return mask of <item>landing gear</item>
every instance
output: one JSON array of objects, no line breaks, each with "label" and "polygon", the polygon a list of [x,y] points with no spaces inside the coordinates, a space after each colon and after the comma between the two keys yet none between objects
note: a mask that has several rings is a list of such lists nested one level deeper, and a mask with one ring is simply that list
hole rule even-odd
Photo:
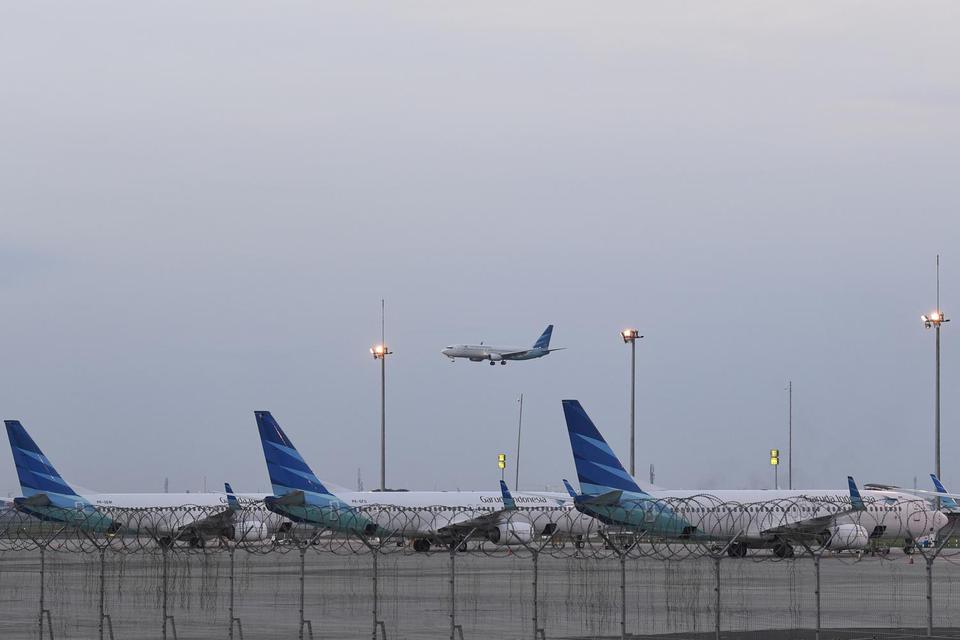
[{"label": "landing gear", "polygon": [[906,555],[911,555],[915,553],[917,547],[913,540],[907,540],[905,545],[903,549]]},{"label": "landing gear", "polygon": [[505,360],[501,360],[500,363],[502,365],[506,365],[507,363],[507,361]]},{"label": "landing gear", "polygon": [[496,362],[491,360],[489,364],[492,366],[495,366],[496,364]]},{"label": "landing gear", "polygon": [[777,558],[786,559],[794,557],[794,548],[789,544],[779,540],[775,545],[773,549],[774,554]]},{"label": "landing gear", "polygon": [[738,542],[734,542],[729,545],[727,549],[727,555],[732,558],[741,558],[746,557],[747,553],[747,548],[746,544]]},{"label": "landing gear", "polygon": [[431,545],[429,540],[425,539],[415,539],[413,543],[413,547],[414,551],[420,553],[424,553],[429,551]]}]

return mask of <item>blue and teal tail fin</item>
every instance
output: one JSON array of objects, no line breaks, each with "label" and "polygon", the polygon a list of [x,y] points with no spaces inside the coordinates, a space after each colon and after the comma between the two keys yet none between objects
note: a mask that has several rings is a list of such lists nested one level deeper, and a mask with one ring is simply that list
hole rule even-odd
[{"label": "blue and teal tail fin", "polygon": [[[939,497],[941,505],[944,509],[953,511],[956,510],[960,510],[960,507],[954,498],[948,495]],[[937,491],[942,494],[948,494],[946,489],[936,474],[929,474]]]},{"label": "blue and teal tail fin", "polygon": [[75,508],[78,502],[85,502],[57,471],[18,420],[6,420],[5,425],[23,495],[28,498],[42,494],[48,496],[51,506],[65,508]]},{"label": "blue and teal tail fin", "polygon": [[551,324],[546,327],[546,328],[540,336],[536,341],[533,346],[534,349],[549,349],[549,344],[551,339],[552,333],[554,326]]},{"label": "blue and teal tail fin", "polygon": [[597,496],[616,491],[647,495],[625,469],[617,457],[597,429],[578,400],[563,400],[562,402],[570,441],[582,493],[586,496]]},{"label": "blue and teal tail fin", "polygon": [[300,454],[269,411],[255,411],[256,419],[269,476],[275,495],[282,496],[298,491],[307,492],[324,495],[333,495],[320,481]]},{"label": "blue and teal tail fin", "polygon": [[500,485],[504,510],[512,511],[517,509],[515,501],[506,484],[502,479]]},{"label": "blue and teal tail fin", "polygon": [[575,498],[577,497],[577,493],[567,479],[563,479],[562,481],[570,497]]},{"label": "blue and teal tail fin", "polygon": [[848,475],[848,485],[850,496],[851,507],[855,510],[860,511],[864,511],[866,508],[861,495],[853,477]]},{"label": "blue and teal tail fin", "polygon": [[224,485],[228,507],[230,511],[235,511],[240,510],[241,506],[238,499],[235,494],[231,486],[228,482],[225,482]]}]

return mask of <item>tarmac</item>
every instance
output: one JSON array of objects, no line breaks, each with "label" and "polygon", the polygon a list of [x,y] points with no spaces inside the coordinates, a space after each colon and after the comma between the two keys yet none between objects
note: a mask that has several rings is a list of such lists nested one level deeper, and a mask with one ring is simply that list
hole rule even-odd
[{"label": "tarmac", "polygon": [[[461,627],[464,639],[534,638],[533,560],[528,556],[461,553],[455,559],[455,597],[451,600],[450,553],[417,554],[405,551],[379,555],[377,575],[377,619],[390,640],[451,638],[451,624]],[[229,638],[232,617],[234,638],[256,639],[301,637],[300,553],[293,549],[261,555],[236,550],[231,581],[229,552],[169,553],[166,579],[167,638]],[[922,637],[927,634],[926,563],[894,552],[887,558],[828,556],[821,563],[821,639],[838,639]],[[720,609],[721,639],[813,639],[817,622],[815,566],[809,558],[775,561],[766,556],[720,561]],[[715,638],[717,592],[715,566],[711,559],[663,560],[644,559],[626,561],[625,630],[630,638]],[[540,556],[537,577],[536,628],[543,629],[543,638],[621,638],[620,563],[615,559]],[[304,555],[303,598],[303,637],[345,639],[374,637],[373,561],[370,553],[340,555],[310,548]],[[107,552],[104,558],[104,638],[128,639],[164,638],[164,573],[161,553],[114,554]],[[100,638],[100,555],[95,553],[46,552],[41,607],[49,612],[53,638]],[[37,551],[0,552],[0,639],[13,640],[38,638],[41,606],[40,555]],[[960,565],[950,556],[935,561],[932,573],[935,637],[960,638]]]}]

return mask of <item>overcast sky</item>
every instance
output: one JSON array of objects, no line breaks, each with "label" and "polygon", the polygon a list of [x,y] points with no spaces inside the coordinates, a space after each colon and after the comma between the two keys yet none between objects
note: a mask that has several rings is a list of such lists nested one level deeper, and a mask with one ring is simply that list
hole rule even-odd
[{"label": "overcast sky", "polygon": [[[766,487],[773,481],[767,449],[787,447],[787,380],[794,380],[794,487],[843,487],[847,473],[864,482],[910,483],[933,470],[933,336],[918,319],[935,304],[934,256],[942,253],[943,307],[960,315],[960,41],[955,37],[960,8],[953,2],[741,3],[348,3],[232,2],[3,3],[0,7],[0,402],[3,417],[21,419],[60,471],[77,486],[100,491],[152,491],[218,487],[225,479],[244,491],[269,487],[252,411],[270,409],[320,477],[344,486],[377,486],[380,370],[367,351],[378,338],[380,297],[387,308],[388,485],[418,489],[496,489],[498,452],[515,453],[518,393],[525,393],[521,488],[541,488],[575,476],[559,400],[578,397],[624,461],[628,458],[629,354],[617,331],[635,324],[646,337],[638,347],[638,472],[656,464],[657,483],[669,487]],[[943,340],[943,462],[945,482],[960,486],[960,326],[946,325]],[[552,344],[569,348],[543,359],[494,367],[442,358],[438,350],[457,341],[530,345],[549,322],[556,325]],[[0,452],[0,491],[19,493],[11,456]]]}]

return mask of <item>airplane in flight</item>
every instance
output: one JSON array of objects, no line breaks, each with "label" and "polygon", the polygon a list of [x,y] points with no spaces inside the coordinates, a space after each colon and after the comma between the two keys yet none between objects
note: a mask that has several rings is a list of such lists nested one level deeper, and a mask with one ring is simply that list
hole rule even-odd
[{"label": "airplane in flight", "polygon": [[861,494],[852,478],[848,476],[848,491],[809,490],[669,490],[640,483],[628,473],[577,400],[562,400],[563,409],[581,490],[579,495],[566,483],[578,510],[608,524],[667,538],[729,542],[726,553],[733,557],[745,557],[749,548],[771,548],[777,557],[792,557],[797,544],[822,545],[831,550],[866,549],[876,540],[905,540],[905,553],[912,553],[919,538],[933,535],[948,523],[947,515],[923,500],[904,492],[893,490],[867,490]]},{"label": "airplane in flight", "polygon": [[268,471],[274,494],[265,498],[266,507],[278,515],[296,522],[359,535],[384,538],[412,539],[414,551],[427,552],[432,545],[458,545],[469,538],[484,539],[498,546],[531,544],[542,536],[560,536],[577,540],[598,529],[598,523],[575,509],[573,500],[565,493],[537,492],[510,492],[504,483],[499,492],[465,491],[432,491],[360,492],[333,490],[318,478],[269,411],[256,411],[255,415]]},{"label": "airplane in flight", "polygon": [[59,522],[86,530],[122,535],[125,530],[151,535],[162,547],[185,541],[194,547],[203,547],[208,540],[220,538],[236,541],[268,540],[283,523],[274,516],[265,519],[242,509],[241,503],[260,502],[265,494],[235,494],[226,482],[225,493],[126,493],[81,495],[62,477],[18,420],[6,420],[5,425],[23,495],[13,499],[14,509],[42,520]]},{"label": "airplane in flight", "polygon": [[487,359],[492,366],[498,362],[502,365],[506,365],[509,360],[517,361],[535,359],[545,356],[554,351],[561,350],[565,348],[548,348],[554,327],[551,323],[531,347],[511,347],[484,345],[481,341],[480,345],[471,345],[461,344],[448,346],[440,352],[452,361],[458,358],[465,358],[473,362],[480,362]]}]

